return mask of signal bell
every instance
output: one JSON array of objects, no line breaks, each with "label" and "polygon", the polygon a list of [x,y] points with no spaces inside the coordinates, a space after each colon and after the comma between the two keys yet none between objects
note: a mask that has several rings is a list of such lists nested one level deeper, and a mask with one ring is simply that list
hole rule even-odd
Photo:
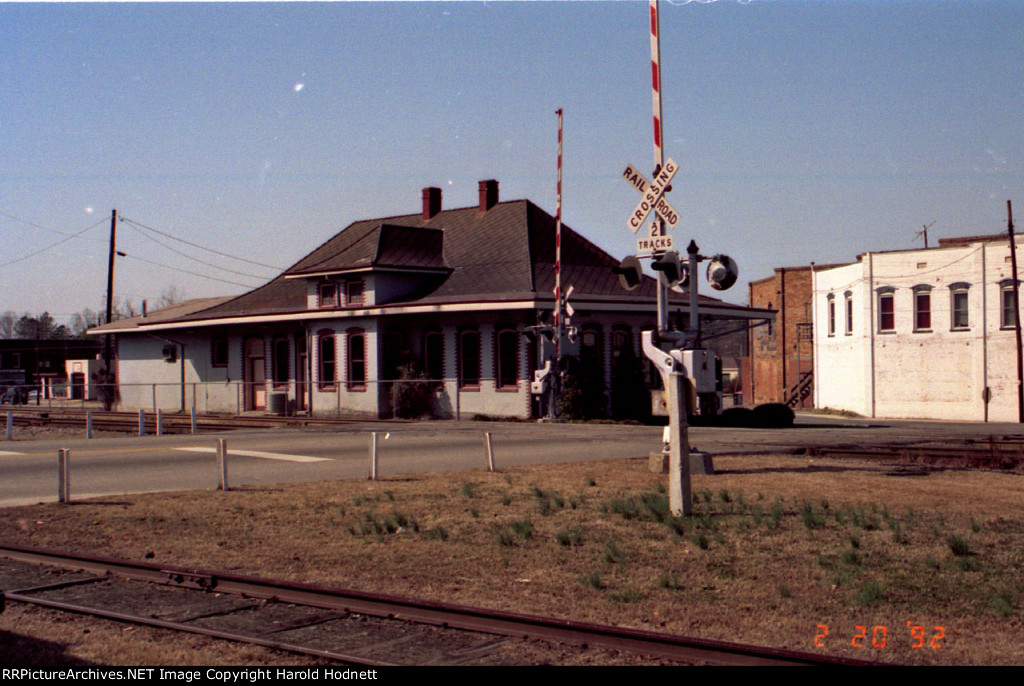
[{"label": "signal bell", "polygon": [[638,259],[634,256],[630,255],[623,259],[618,266],[613,269],[614,273],[619,274],[619,283],[626,291],[632,291],[638,288],[641,282],[642,276],[642,268]]},{"label": "signal bell", "polygon": [[719,254],[711,258],[707,268],[707,278],[711,287],[716,290],[726,290],[736,283],[738,276],[738,267],[735,261],[728,256]]}]

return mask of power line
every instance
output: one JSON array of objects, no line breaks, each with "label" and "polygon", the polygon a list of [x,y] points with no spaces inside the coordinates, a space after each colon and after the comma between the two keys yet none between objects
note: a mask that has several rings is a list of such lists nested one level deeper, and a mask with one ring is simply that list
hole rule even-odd
[{"label": "power line", "polygon": [[132,255],[124,254],[123,257],[131,258],[137,260],[150,264],[171,270],[199,277],[251,289],[254,285],[236,282],[191,271],[175,267]]},{"label": "power line", "polygon": [[278,271],[284,271],[283,267],[272,265],[262,263],[233,255],[197,244],[180,238],[141,223],[134,220],[121,217],[122,221],[182,243],[220,256]]},{"label": "power line", "polygon": [[[0,211],[0,215],[7,218],[29,226],[65,236],[72,236],[72,234],[38,224],[4,212]],[[109,214],[100,219],[96,224],[88,228],[92,228],[101,223],[109,219]],[[90,239],[99,242],[103,242],[103,239]]]},{"label": "power line", "polygon": [[65,238],[55,243],[15,259],[4,263],[0,263],[0,267],[5,267],[25,260],[29,258],[47,251],[80,236],[90,230],[94,228],[101,223],[105,222],[109,218],[103,218],[94,224],[79,232],[74,234],[65,234]]},{"label": "power line", "polygon": [[182,257],[219,270],[229,272],[236,275],[264,280],[264,276],[234,270],[199,259],[176,249],[137,229],[133,221],[128,224],[146,238],[156,243],[162,247]]}]

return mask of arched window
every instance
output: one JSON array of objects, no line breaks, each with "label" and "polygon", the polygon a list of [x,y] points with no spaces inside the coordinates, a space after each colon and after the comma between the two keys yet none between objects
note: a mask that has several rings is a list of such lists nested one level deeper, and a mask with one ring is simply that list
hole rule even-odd
[{"label": "arched window", "polygon": [[959,282],[950,285],[951,330],[969,330],[970,325],[969,320],[969,290],[970,284],[963,282]]},{"label": "arched window", "polygon": [[351,328],[346,331],[347,347],[347,389],[351,391],[362,391],[366,389],[366,350],[364,329],[358,328]]},{"label": "arched window", "polygon": [[827,335],[830,337],[834,336],[836,331],[836,310],[835,297],[833,293],[829,293],[827,297]]},{"label": "arched window", "polygon": [[913,287],[914,309],[914,332],[930,332],[932,327],[931,316],[931,293],[932,287],[928,285],[921,285]]},{"label": "arched window", "polygon": [[331,391],[336,389],[336,346],[334,332],[329,329],[324,329],[317,332],[318,383],[320,390]]},{"label": "arched window", "polygon": [[1012,278],[1000,281],[1000,325],[1001,329],[1011,329],[1015,328],[1016,324],[1014,301],[1014,282]]},{"label": "arched window", "polygon": [[878,305],[878,331],[881,333],[890,333],[895,331],[894,287],[883,287],[877,289]]},{"label": "arched window", "polygon": [[600,374],[603,380],[604,365],[602,343],[602,332],[599,325],[586,325],[583,330],[580,337],[580,359],[585,373],[591,373]]},{"label": "arched window", "polygon": [[275,385],[279,386],[287,384],[289,379],[289,340],[286,338],[275,338],[273,342],[273,349],[272,380]]},{"label": "arched window", "polygon": [[513,328],[499,328],[496,334],[496,371],[495,375],[497,388],[502,389],[516,388],[518,382],[519,364],[519,336]]},{"label": "arched window", "polygon": [[617,325],[613,327],[612,336],[612,352],[613,358],[617,358],[628,349],[631,353],[633,345],[632,335],[630,327],[625,325]]},{"label": "arched window", "polygon": [[852,291],[845,291],[844,296],[845,324],[845,335],[852,335],[853,331],[854,313]]},{"label": "arched window", "polygon": [[444,338],[441,330],[428,330],[424,333],[423,348],[423,368],[427,378],[432,381],[440,381],[445,378],[444,371]]},{"label": "arched window", "polygon": [[459,347],[458,351],[459,363],[459,385],[463,388],[478,389],[480,385],[480,333],[476,330],[464,330],[459,333]]}]

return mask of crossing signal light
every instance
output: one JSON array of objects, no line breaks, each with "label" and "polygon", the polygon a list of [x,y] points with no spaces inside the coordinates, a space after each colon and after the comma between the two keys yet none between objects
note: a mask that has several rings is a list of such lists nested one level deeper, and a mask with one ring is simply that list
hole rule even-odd
[{"label": "crossing signal light", "polygon": [[631,255],[622,260],[618,266],[612,270],[619,275],[619,283],[626,291],[632,291],[638,288],[642,279],[642,269],[639,261],[636,257]]},{"label": "crossing signal light", "polygon": [[678,251],[670,251],[654,258],[652,262],[652,268],[659,273],[659,279],[663,285],[669,288],[674,288],[680,286],[687,278],[687,272],[681,262]]},{"label": "crossing signal light", "polygon": [[731,258],[725,255],[720,254],[711,258],[707,268],[707,278],[711,287],[716,290],[726,290],[736,283],[738,276],[738,267],[735,261]]}]

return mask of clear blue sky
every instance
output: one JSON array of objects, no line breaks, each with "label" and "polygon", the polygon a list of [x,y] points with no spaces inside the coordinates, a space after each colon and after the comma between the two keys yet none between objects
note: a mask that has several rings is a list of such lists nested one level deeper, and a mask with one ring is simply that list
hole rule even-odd
[{"label": "clear blue sky", "polygon": [[[442,186],[446,208],[475,204],[478,179],[498,178],[503,199],[527,198],[554,214],[558,107],[565,108],[564,221],[616,256],[630,254],[636,243],[625,222],[640,196],[619,177],[628,162],[648,171],[653,167],[647,2],[479,2],[182,4],[0,4],[0,310],[51,312],[60,319],[86,307],[101,309],[105,291],[109,211],[176,237],[283,269],[354,220],[419,211],[422,187]],[[744,303],[747,280],[769,276],[773,267],[852,260],[861,251],[913,248],[915,232],[934,221],[928,238],[1005,231],[1005,200],[1014,200],[1024,215],[1024,3],[1017,0],[721,0],[661,4],[666,153],[681,165],[669,198],[683,217],[672,234],[683,247],[693,237],[705,253],[728,252],[740,264],[741,280],[725,298]],[[188,297],[237,293],[245,288],[156,266],[153,262],[255,286],[276,273],[156,236],[162,243],[217,266],[200,264],[168,250],[130,224],[121,224],[116,291],[122,298],[155,300],[172,284]]]}]

